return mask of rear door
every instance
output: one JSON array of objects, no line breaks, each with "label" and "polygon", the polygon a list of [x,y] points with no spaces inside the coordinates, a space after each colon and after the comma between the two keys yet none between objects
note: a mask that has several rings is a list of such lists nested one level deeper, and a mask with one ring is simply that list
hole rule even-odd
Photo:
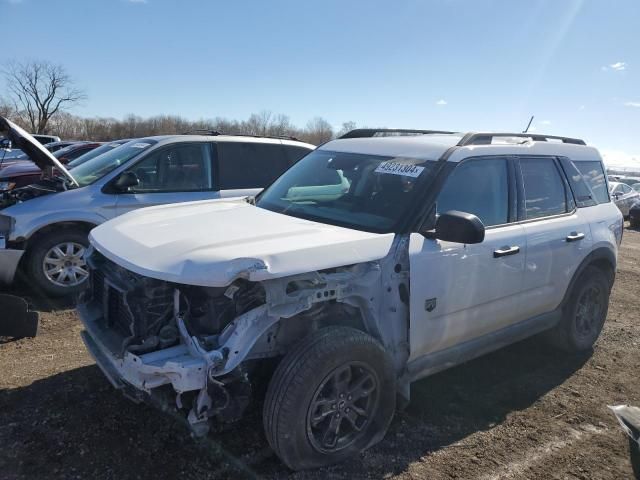
[{"label": "rear door", "polygon": [[455,210],[473,213],[482,220],[486,228],[484,241],[478,244],[468,245],[426,238],[418,234],[412,234],[409,247],[411,288],[410,305],[410,331],[411,359],[442,350],[504,328],[524,319],[520,308],[523,276],[525,266],[526,240],[523,226],[516,223],[515,182],[515,159],[504,157],[485,157],[465,160],[451,173],[438,197],[437,213]]},{"label": "rear door", "polygon": [[520,307],[528,318],[553,311],[562,301],[571,279],[578,266],[591,250],[592,238],[589,224],[583,212],[576,208],[575,200],[558,159],[551,157],[520,157],[519,162],[519,184],[521,195],[520,214],[527,238],[526,267],[524,274],[523,302]]},{"label": "rear door", "polygon": [[219,198],[219,194],[214,184],[214,162],[215,150],[211,142],[181,142],[165,146],[151,152],[126,170],[135,173],[139,181],[139,185],[132,187],[125,193],[117,193],[116,211],[118,215],[139,208],[163,204]]},{"label": "rear door", "polygon": [[251,195],[255,195],[281,175],[290,165],[291,161],[285,152],[280,141],[275,140],[271,142],[256,141],[252,142],[218,142],[219,159],[217,172],[219,180],[220,196],[224,198]]}]

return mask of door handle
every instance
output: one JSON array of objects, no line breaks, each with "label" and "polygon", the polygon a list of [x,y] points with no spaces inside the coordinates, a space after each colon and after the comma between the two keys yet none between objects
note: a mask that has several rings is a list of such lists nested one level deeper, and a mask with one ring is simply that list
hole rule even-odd
[{"label": "door handle", "polygon": [[505,256],[514,255],[520,252],[520,250],[519,246],[504,246],[499,249],[494,251],[493,254],[494,258],[504,257]]},{"label": "door handle", "polygon": [[573,242],[581,240],[585,238],[585,234],[583,233],[573,232],[567,236],[566,239],[567,242]]}]

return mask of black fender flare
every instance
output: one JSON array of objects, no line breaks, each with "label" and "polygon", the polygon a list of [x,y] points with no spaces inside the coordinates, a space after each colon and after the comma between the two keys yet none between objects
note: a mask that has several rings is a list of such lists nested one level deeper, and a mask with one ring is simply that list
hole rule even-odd
[{"label": "black fender flare", "polygon": [[599,268],[604,264],[610,268],[610,289],[613,285],[615,278],[617,263],[616,257],[614,253],[610,248],[604,247],[599,247],[588,254],[579,265],[572,278],[566,291],[560,306],[562,308],[566,305],[578,280],[587,267],[591,266],[595,266]]}]

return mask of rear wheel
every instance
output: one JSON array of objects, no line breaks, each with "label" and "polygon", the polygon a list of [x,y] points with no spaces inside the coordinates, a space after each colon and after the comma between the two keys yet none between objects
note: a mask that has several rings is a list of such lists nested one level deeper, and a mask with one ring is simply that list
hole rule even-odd
[{"label": "rear wheel", "polygon": [[372,337],[361,331],[345,327],[329,327],[315,332],[300,342],[280,363],[269,385],[264,408],[264,423],[267,440],[276,453],[287,466],[295,470],[320,467],[338,462],[358,453],[382,439],[392,418],[395,408],[395,376],[391,362],[384,348]]},{"label": "rear wheel", "polygon": [[630,226],[633,228],[640,228],[640,219],[636,218],[630,218]]},{"label": "rear wheel", "polygon": [[591,266],[585,269],[575,284],[567,303],[563,310],[563,317],[559,324],[548,333],[548,337],[552,344],[564,350],[571,352],[578,352],[587,350],[593,347],[601,332],[608,312],[610,285],[609,278],[602,269]]},{"label": "rear wheel", "polygon": [[26,261],[26,268],[30,279],[45,293],[50,296],[62,296],[79,292],[86,287],[89,274],[84,258],[85,251],[88,245],[87,233],[78,230],[63,230],[47,234],[36,240],[35,244],[30,247]]}]

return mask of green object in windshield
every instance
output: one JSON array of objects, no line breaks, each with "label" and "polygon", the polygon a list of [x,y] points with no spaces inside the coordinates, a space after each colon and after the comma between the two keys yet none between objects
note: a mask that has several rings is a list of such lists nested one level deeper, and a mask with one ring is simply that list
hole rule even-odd
[{"label": "green object in windshield", "polygon": [[109,151],[95,157],[73,168],[71,173],[78,183],[80,187],[89,185],[93,183],[157,143],[157,140],[147,139],[137,140],[133,140]]}]

